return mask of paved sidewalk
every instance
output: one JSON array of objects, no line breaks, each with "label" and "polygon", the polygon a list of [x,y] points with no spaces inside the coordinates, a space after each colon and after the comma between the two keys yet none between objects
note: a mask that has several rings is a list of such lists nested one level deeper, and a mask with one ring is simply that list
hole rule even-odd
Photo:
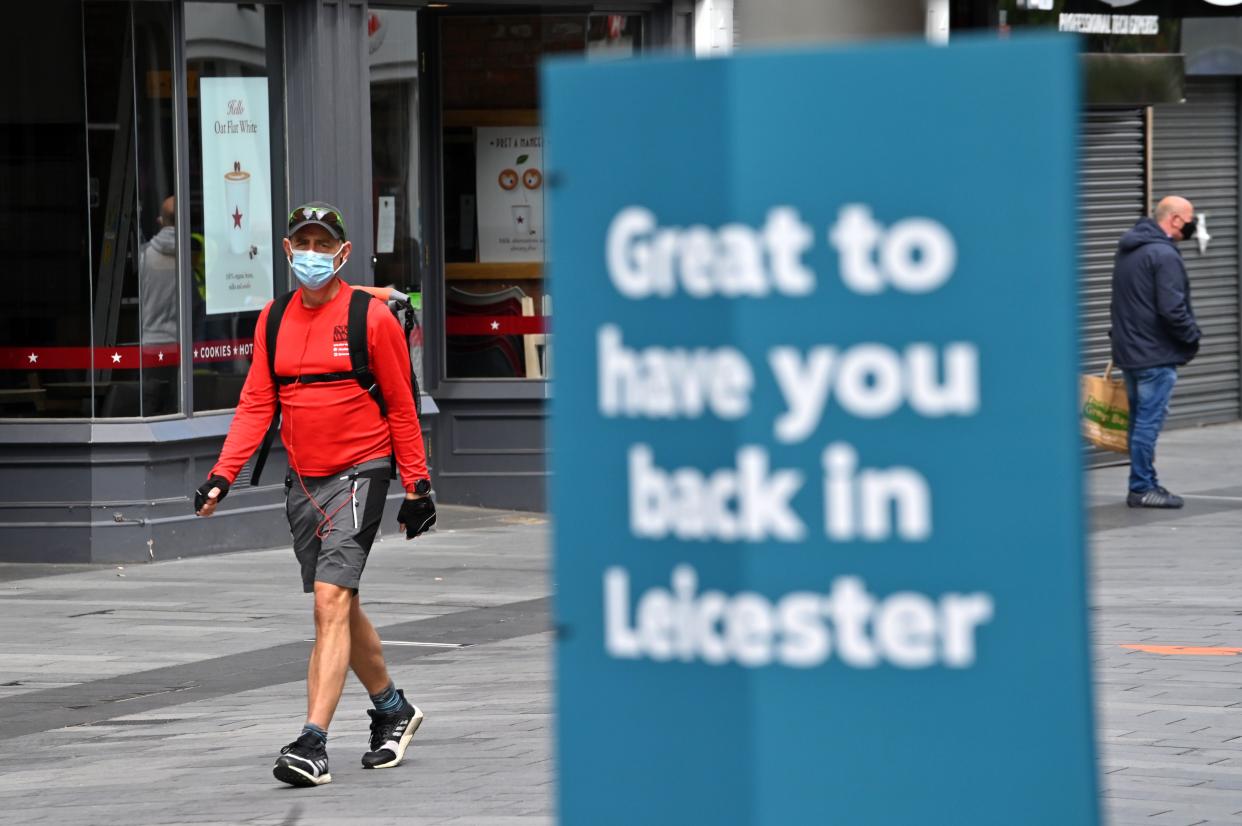
[{"label": "paved sidewalk", "polygon": [[27,572],[50,575],[25,578],[16,566],[0,568],[0,818],[3,824],[406,824],[534,825],[551,823],[550,682],[545,518],[525,514],[442,508],[442,530],[411,543],[387,537],[375,545],[364,581],[364,605],[385,640],[393,678],[428,714],[402,767],[365,772],[358,761],[367,744],[369,699],[351,676],[330,735],[333,783],[315,790],[296,790],[271,779],[270,766],[280,747],[296,737],[305,713],[304,674],[312,629],[309,597],[301,593],[298,570],[289,550],[262,551],[63,574],[35,567]]},{"label": "paved sidewalk", "polygon": [[[366,695],[351,677],[330,737],[333,783],[316,790],[293,790],[272,780],[268,769],[279,747],[295,736],[304,712],[304,671],[312,618],[289,550],[261,551],[133,566],[0,566],[0,822],[7,824],[280,824],[456,824],[460,826],[535,826],[554,822],[547,526],[542,516],[445,507],[439,532],[409,544],[388,537],[377,543],[364,583],[364,604],[384,637],[394,677],[429,712],[403,767],[367,773],[357,764],[367,739]],[[1242,647],[1242,425],[1165,433],[1158,462],[1165,485],[1189,498],[1181,512],[1134,511],[1123,506],[1126,467],[1097,469],[1087,476],[1093,529],[1095,655],[1102,806],[1112,826],[1207,826],[1242,823],[1242,654],[1222,650]],[[1010,720],[1015,737],[1039,721]]]},{"label": "paved sidewalk", "polygon": [[1160,653],[1123,647],[1131,645],[1242,649],[1242,426],[1230,425],[1168,432],[1161,436],[1157,465],[1163,485],[1188,499],[1182,511],[1131,510],[1123,504],[1129,467],[1106,468],[1089,472],[1094,572],[1093,604],[1095,671],[1103,806],[1114,826],[1211,826],[1242,823],[1242,655],[1235,653]]}]

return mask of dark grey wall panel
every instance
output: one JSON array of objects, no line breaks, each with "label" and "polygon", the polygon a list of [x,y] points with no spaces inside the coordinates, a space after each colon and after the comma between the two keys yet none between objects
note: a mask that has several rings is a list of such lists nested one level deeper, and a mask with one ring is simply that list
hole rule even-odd
[{"label": "dark grey wall panel", "polygon": [[487,455],[541,455],[546,451],[544,430],[546,425],[546,416],[541,412],[532,415],[459,412],[454,414],[454,453],[458,455],[482,454]]},{"label": "dark grey wall panel", "polygon": [[221,436],[183,440],[128,442],[116,440],[78,444],[0,443],[0,562],[134,562],[192,556],[216,552],[288,545],[289,536],[283,508],[285,457],[279,446],[274,447],[262,487],[236,486],[211,520],[194,517],[192,493],[213,465],[223,440]]},{"label": "dark grey wall panel", "polygon": [[3,519],[3,510],[11,504],[21,504],[63,500],[85,502],[90,501],[93,487],[90,475],[82,472],[83,447],[75,445],[31,445],[16,450],[0,448],[0,519]]},{"label": "dark grey wall panel", "polygon": [[64,527],[53,529],[42,527],[32,528],[19,526],[9,529],[0,524],[0,562],[88,563],[92,561],[90,557],[90,529],[86,527]]},{"label": "dark grey wall panel", "polygon": [[439,501],[455,504],[523,510],[546,510],[547,461],[546,426],[546,402],[539,400],[456,400],[440,399],[440,408],[432,438],[433,478]]}]

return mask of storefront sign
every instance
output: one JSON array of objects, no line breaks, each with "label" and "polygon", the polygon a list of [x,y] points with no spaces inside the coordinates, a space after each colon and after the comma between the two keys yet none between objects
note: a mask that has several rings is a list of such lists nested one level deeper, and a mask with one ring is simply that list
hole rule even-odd
[{"label": "storefront sign", "polygon": [[1060,31],[1090,34],[1115,35],[1142,35],[1155,36],[1159,34],[1159,17],[1154,15],[1062,14],[1058,17],[1058,27]]},{"label": "storefront sign", "polygon": [[226,77],[201,79],[202,135],[202,175],[205,247],[206,311],[208,315],[261,309],[273,296],[273,236],[271,216],[270,136],[266,78]]},{"label": "storefront sign", "polygon": [[180,348],[174,343],[133,346],[97,347],[80,346],[76,347],[0,347],[0,370],[19,370],[23,371],[116,369],[120,370],[169,366],[180,364]]},{"label": "storefront sign", "polygon": [[[1062,0],[1061,12],[1078,13],[1104,13],[1115,11],[1137,16],[1154,15],[1167,18],[1186,18],[1220,16],[1242,16],[1242,0]],[[1031,8],[1052,8],[1052,3],[1044,3],[1038,6],[1027,4]]]},{"label": "storefront sign", "polygon": [[560,814],[562,823],[1092,825],[1098,823],[1087,630],[1077,398],[1075,173],[1078,85],[1075,42],[1044,36],[950,46],[894,45],[713,60],[551,64],[542,74],[548,139],[556,147],[550,199],[551,265],[557,288],[558,379],[552,420]]},{"label": "storefront sign", "polygon": [[528,127],[476,129],[476,187],[478,216],[479,262],[544,262],[543,181],[543,137],[540,129]]},{"label": "storefront sign", "polygon": [[[0,347],[0,370],[14,370],[31,371],[56,370],[127,369],[175,366],[181,363],[180,348],[175,343],[104,347]],[[253,354],[253,338],[196,341],[191,354],[194,363],[226,362],[251,358]]]}]

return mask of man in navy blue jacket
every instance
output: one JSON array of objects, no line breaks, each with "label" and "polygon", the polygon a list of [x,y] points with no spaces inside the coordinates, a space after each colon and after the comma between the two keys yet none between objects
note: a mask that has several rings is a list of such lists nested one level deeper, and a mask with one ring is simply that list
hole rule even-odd
[{"label": "man in navy blue jacket", "polygon": [[1127,504],[1131,507],[1181,508],[1184,501],[1159,484],[1154,466],[1155,445],[1165,419],[1179,367],[1189,362],[1198,352],[1201,334],[1191,306],[1189,280],[1176,242],[1190,239],[1195,233],[1194,207],[1185,197],[1169,196],[1160,201],[1152,217],[1142,219],[1120,239],[1114,265],[1111,306],[1111,341],[1114,364],[1123,370],[1130,407],[1129,443],[1131,466]]}]

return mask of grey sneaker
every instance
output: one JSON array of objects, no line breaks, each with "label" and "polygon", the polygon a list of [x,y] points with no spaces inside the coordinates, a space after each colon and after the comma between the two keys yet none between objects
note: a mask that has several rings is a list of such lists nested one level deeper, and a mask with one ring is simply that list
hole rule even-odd
[{"label": "grey sneaker", "polygon": [[1141,493],[1130,492],[1127,497],[1127,505],[1132,508],[1142,507],[1147,508],[1178,509],[1183,507],[1184,501],[1181,497],[1173,494],[1162,487],[1157,487]]}]

